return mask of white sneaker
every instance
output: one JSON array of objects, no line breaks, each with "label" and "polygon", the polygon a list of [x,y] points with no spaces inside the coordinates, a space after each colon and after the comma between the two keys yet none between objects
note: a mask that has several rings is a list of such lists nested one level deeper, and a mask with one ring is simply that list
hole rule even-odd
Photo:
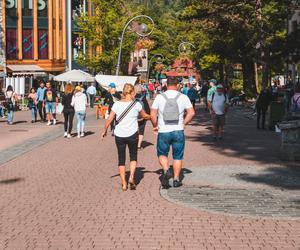
[{"label": "white sneaker", "polygon": [[50,126],[52,124],[51,121],[48,121],[47,126]]},{"label": "white sneaker", "polygon": [[56,119],[53,119],[53,125],[56,125],[57,121],[56,123]]},{"label": "white sneaker", "polygon": [[71,137],[71,135],[69,134],[67,134],[67,138],[70,139]]},{"label": "white sneaker", "polygon": [[84,132],[82,132],[81,135],[81,137],[84,137]]},{"label": "white sneaker", "polygon": [[77,138],[80,138],[80,133],[77,133]]},{"label": "white sneaker", "polygon": [[64,134],[64,138],[66,138],[68,135],[66,131]]}]

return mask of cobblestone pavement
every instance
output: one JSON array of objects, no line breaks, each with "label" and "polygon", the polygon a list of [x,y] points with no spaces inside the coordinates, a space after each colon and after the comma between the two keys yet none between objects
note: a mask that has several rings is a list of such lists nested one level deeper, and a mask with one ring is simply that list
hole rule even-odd
[{"label": "cobblestone pavement", "polygon": [[[160,172],[155,155],[155,140],[150,127],[147,127],[145,149],[140,153],[137,176],[138,186],[136,191],[122,192],[116,166],[116,151],[113,138],[109,137],[101,141],[99,128],[104,123],[91,118],[87,121],[88,130],[87,137],[80,139],[76,138],[68,139],[59,138],[38,147],[0,166],[0,249],[9,249],[13,250],[26,249],[138,249],[243,249],[300,249],[300,221],[296,219],[260,218],[250,218],[246,216],[231,216],[202,211],[172,203],[160,196],[158,179]],[[254,130],[247,123],[232,116],[229,120],[227,135],[224,142],[213,143],[209,135],[210,127],[205,114],[187,129],[187,137],[185,169],[196,167],[200,169],[209,166],[239,166],[250,165],[254,168],[263,167],[267,164],[278,164],[279,138],[271,132]]]},{"label": "cobblestone pavement", "polygon": [[300,219],[300,199],[299,195],[300,185],[300,169],[288,169],[278,166],[271,166],[264,168],[254,168],[250,166],[210,166],[199,168],[189,168],[190,172],[183,180],[184,186],[178,189],[161,190],[161,194],[167,199],[173,202],[201,210],[238,215],[257,217],[264,217]]}]

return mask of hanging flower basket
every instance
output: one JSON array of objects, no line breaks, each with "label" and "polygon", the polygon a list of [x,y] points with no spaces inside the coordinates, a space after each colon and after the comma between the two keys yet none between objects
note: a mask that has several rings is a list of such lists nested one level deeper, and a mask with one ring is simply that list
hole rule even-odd
[{"label": "hanging flower basket", "polygon": [[163,70],[165,66],[165,65],[161,63],[157,63],[159,64],[156,64],[154,69],[155,69],[156,72],[160,72],[163,71]]},{"label": "hanging flower basket", "polygon": [[136,43],[135,46],[137,50],[145,49],[152,50],[150,49],[154,48],[155,43],[154,41],[149,39],[150,38],[141,38],[143,39],[139,39]]}]

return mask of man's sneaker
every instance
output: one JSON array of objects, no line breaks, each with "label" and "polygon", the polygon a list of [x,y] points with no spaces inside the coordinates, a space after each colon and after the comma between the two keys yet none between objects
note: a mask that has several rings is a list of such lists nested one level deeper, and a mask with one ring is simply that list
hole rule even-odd
[{"label": "man's sneaker", "polygon": [[165,174],[164,172],[161,177],[161,184],[163,189],[167,189],[171,186],[169,184],[169,180],[172,176],[171,175],[170,169],[168,169]]},{"label": "man's sneaker", "polygon": [[67,138],[70,139],[71,138],[71,134],[67,134]]},{"label": "man's sneaker", "polygon": [[84,137],[84,132],[82,132],[80,136],[83,137]]},{"label": "man's sneaker", "polygon": [[66,138],[68,135],[66,131],[64,134],[64,138]]},{"label": "man's sneaker", "polygon": [[53,119],[53,125],[56,125],[57,122],[56,119]]},{"label": "man's sneaker", "polygon": [[51,121],[48,121],[47,126],[50,126],[52,124]]},{"label": "man's sneaker", "polygon": [[81,137],[79,132],[77,135],[77,138],[80,138]]},{"label": "man's sneaker", "polygon": [[178,180],[174,180],[173,182],[173,186],[174,188],[178,188],[178,187],[182,186],[182,183]]}]

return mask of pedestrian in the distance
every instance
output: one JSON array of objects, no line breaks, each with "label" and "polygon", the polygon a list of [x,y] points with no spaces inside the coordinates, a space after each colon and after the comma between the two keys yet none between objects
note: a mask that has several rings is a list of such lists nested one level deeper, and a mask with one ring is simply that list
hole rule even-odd
[{"label": "pedestrian in the distance", "polygon": [[[136,190],[135,177],[135,173],[137,165],[138,141],[138,119],[139,115],[145,119],[149,119],[151,117],[146,114],[141,105],[135,98],[134,86],[130,84],[125,84],[123,91],[123,99],[119,101],[115,102],[111,110],[109,117],[106,121],[104,130],[102,134],[102,139],[107,135],[107,131],[110,125],[116,117],[115,138],[115,142],[117,147],[118,153],[118,164],[121,181],[122,189],[124,192],[128,188],[132,190]],[[125,165],[126,161],[126,149],[127,145],[129,149],[130,161],[130,174],[127,187],[126,173],[126,169]]]},{"label": "pedestrian in the distance", "polygon": [[[149,115],[150,115],[150,108],[149,104],[147,100],[145,90],[144,92],[142,87],[141,89],[139,85],[136,85],[135,87],[136,99],[142,106],[144,111]],[[142,146],[147,120],[146,120],[141,117],[139,117],[138,124],[139,130],[138,128],[139,133],[138,150],[142,150]]]},{"label": "pedestrian in the distance", "polygon": [[[156,97],[151,108],[151,121],[154,127],[154,131],[158,131],[157,146],[157,154],[160,164],[163,169],[163,174],[161,178],[161,183],[163,188],[169,188],[169,178],[171,177],[169,169],[169,162],[168,157],[171,146],[172,148],[174,174],[173,187],[178,187],[182,185],[181,181],[179,178],[182,167],[184,154],[185,144],[184,127],[191,121],[195,114],[194,109],[189,99],[186,95],[181,94],[178,90],[180,86],[176,77],[170,77],[167,82],[167,91]],[[187,115],[184,116],[185,110]]]},{"label": "pedestrian in the distance", "polygon": [[91,86],[88,87],[86,93],[88,94],[89,98],[89,100],[90,108],[94,108],[94,105],[96,93],[97,91],[95,85],[94,87],[94,83],[92,83]]},{"label": "pedestrian in the distance", "polygon": [[196,102],[199,97],[198,94],[197,90],[194,84],[190,86],[188,90],[187,95],[190,100],[192,104],[194,109],[195,109]]},{"label": "pedestrian in the distance", "polygon": [[294,113],[300,113],[300,84],[297,84],[295,88],[295,92],[291,99],[291,106],[290,111]]},{"label": "pedestrian in the distance", "polygon": [[72,103],[73,95],[74,88],[72,84],[68,84],[65,86],[65,90],[62,96],[62,104],[64,108],[63,107],[64,123],[64,137],[67,138],[71,138],[71,136],[73,125],[73,121],[75,112],[74,107],[70,104]]},{"label": "pedestrian in the distance", "polygon": [[46,122],[46,109],[44,103],[45,92],[46,90],[45,84],[42,80],[40,83],[40,86],[37,91],[36,100],[38,110],[41,121],[42,122]]},{"label": "pedestrian in the distance", "polygon": [[[108,105],[108,115],[110,115],[113,104],[118,101],[121,100],[121,95],[116,89],[116,84],[114,83],[110,83],[108,86],[108,90],[105,96],[104,101],[104,105]],[[112,136],[114,136],[115,121],[113,120],[110,125],[112,133]]]},{"label": "pedestrian in the distance", "polygon": [[44,96],[44,105],[46,109],[48,123],[47,124],[48,126],[52,124],[55,125],[56,125],[56,121],[55,117],[56,111],[56,107],[58,103],[58,99],[56,91],[52,87],[50,82],[47,82],[46,84],[46,88]]},{"label": "pedestrian in the distance", "polygon": [[17,99],[16,93],[14,91],[12,86],[10,85],[9,85],[6,90],[5,95],[7,106],[8,115],[7,116],[7,123],[10,125],[14,124],[13,123],[14,112]]},{"label": "pedestrian in the distance", "polygon": [[34,88],[31,88],[30,90],[30,94],[28,96],[28,108],[30,109],[31,113],[31,122],[33,123],[37,121],[37,104],[36,97],[37,99],[37,94]]},{"label": "pedestrian in the distance", "polygon": [[86,115],[86,109],[88,105],[87,98],[86,94],[82,92],[82,88],[79,86],[78,85],[75,89],[74,94],[72,98],[71,106],[73,106],[76,114],[77,122],[77,138],[84,137],[85,134],[84,134]]},{"label": "pedestrian in the distance", "polygon": [[212,117],[213,127],[213,139],[216,140],[218,139],[221,140],[223,139],[224,128],[225,124],[225,117],[228,110],[229,104],[228,98],[224,91],[224,86],[220,84],[216,86],[216,92],[212,94],[208,100],[208,104],[210,112]]},{"label": "pedestrian in the distance", "polygon": [[[272,99],[272,95],[268,89],[264,88],[263,89],[257,99],[255,109],[256,107],[257,117],[257,129],[261,129],[259,128],[265,129],[265,120],[267,111]],[[262,122],[260,125],[260,121],[262,117]]]},{"label": "pedestrian in the distance", "polygon": [[204,82],[201,89],[200,95],[202,99],[205,106],[205,110],[208,111],[208,103],[207,98],[209,87],[207,83],[208,82]]}]

